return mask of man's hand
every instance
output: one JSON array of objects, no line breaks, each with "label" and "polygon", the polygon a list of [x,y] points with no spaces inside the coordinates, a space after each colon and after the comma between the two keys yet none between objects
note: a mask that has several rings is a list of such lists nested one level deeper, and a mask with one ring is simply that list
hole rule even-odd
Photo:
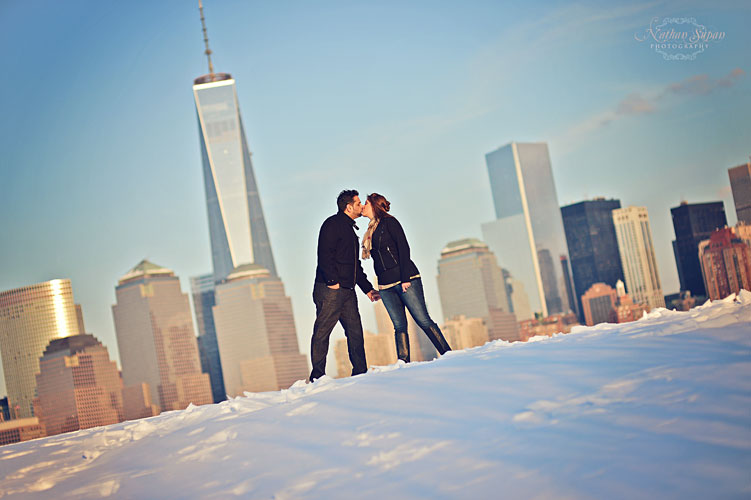
[{"label": "man's hand", "polygon": [[333,289],[335,290],[340,288],[340,286],[338,282],[337,284],[328,286],[328,288]]},{"label": "man's hand", "polygon": [[380,294],[374,289],[367,293],[368,298],[373,302],[380,300]]},{"label": "man's hand", "polygon": [[411,283],[409,282],[404,282],[406,283],[402,283],[401,286],[403,292],[404,294],[411,285]]}]

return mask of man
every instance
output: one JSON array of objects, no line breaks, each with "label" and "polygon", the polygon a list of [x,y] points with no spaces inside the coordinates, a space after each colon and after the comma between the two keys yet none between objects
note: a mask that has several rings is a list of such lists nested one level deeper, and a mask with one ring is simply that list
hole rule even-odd
[{"label": "man", "polygon": [[357,190],[344,190],[337,197],[338,213],[326,219],[320,229],[317,250],[317,265],[313,296],[316,309],[316,318],[311,344],[312,371],[310,377],[311,382],[324,375],[330,335],[337,322],[342,323],[347,341],[349,357],[353,367],[352,376],[367,372],[362,326],[354,286],[358,285],[373,303],[381,297],[366,277],[359,259],[360,250],[358,237],[355,231],[355,219],[361,216],[362,206]]}]

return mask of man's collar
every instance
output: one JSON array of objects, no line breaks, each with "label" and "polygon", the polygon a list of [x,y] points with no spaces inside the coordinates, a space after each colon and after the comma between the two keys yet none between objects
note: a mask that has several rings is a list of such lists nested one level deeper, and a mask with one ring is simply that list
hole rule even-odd
[{"label": "man's collar", "polygon": [[343,211],[339,211],[337,215],[341,215],[345,219],[351,223],[354,228],[354,229],[359,230],[358,226],[356,224],[355,220],[353,219],[344,212]]}]

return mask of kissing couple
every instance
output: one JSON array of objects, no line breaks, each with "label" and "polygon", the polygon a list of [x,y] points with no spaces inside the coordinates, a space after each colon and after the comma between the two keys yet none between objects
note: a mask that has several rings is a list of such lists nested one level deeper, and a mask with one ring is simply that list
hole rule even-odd
[{"label": "kissing couple", "polygon": [[[309,378],[311,382],[324,375],[330,335],[337,322],[341,323],[345,333],[353,376],[367,372],[362,325],[355,290],[355,284],[374,302],[382,299],[394,327],[397,358],[405,362],[411,361],[405,307],[441,355],[451,350],[440,329],[428,314],[420,273],[410,257],[410,250],[404,230],[397,219],[389,214],[390,204],[384,196],[371,192],[363,206],[357,190],[343,190],[337,197],[337,213],[327,218],[320,228],[317,249],[317,265],[313,293],[316,315],[311,342],[312,371]],[[372,257],[378,284],[378,291],[372,286],[361,265],[360,254],[364,260]],[[360,247],[355,219],[366,216],[370,221]]]}]

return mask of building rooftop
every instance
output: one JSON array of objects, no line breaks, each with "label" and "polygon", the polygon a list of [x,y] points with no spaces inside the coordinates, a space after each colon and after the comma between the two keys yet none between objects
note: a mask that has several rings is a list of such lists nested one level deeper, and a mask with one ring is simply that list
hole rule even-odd
[{"label": "building rooftop", "polygon": [[62,351],[67,351],[71,355],[84,351],[87,347],[98,346],[102,344],[92,335],[90,334],[81,334],[68,337],[53,339],[48,345],[44,352],[43,356]]},{"label": "building rooftop", "polygon": [[453,241],[447,244],[441,252],[442,257],[449,254],[461,251],[476,249],[488,249],[488,245],[479,239],[473,238],[464,239]]},{"label": "building rooftop", "polygon": [[270,276],[269,270],[258,264],[251,263],[249,264],[245,264],[237,267],[227,276],[226,281],[232,281],[245,278],[249,278],[266,277]]},{"label": "building rooftop", "polygon": [[159,266],[145,259],[144,259],[131,269],[123,276],[119,280],[118,285],[121,285],[129,281],[149,276],[174,276],[174,272],[170,269]]},{"label": "building rooftop", "polygon": [[199,85],[203,84],[210,83],[232,79],[232,76],[228,73],[213,73],[204,75],[194,79],[194,85]]}]

